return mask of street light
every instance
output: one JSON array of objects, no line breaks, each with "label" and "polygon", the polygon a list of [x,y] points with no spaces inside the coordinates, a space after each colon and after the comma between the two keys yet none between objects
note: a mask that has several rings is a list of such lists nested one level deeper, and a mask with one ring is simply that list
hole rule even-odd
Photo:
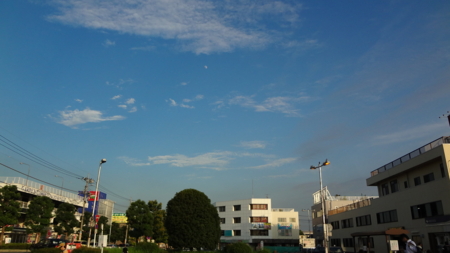
[{"label": "street light", "polygon": [[322,182],[322,166],[326,166],[330,164],[330,163],[327,158],[322,164],[319,162],[317,167],[315,166],[311,166],[310,169],[312,170],[319,169],[320,187],[320,192],[322,211],[323,233],[324,238],[323,241],[323,246],[325,250],[325,253],[328,253],[328,229],[326,225],[326,219],[325,215],[326,215],[325,205]]},{"label": "street light", "polygon": [[[96,204],[98,200],[99,195],[98,193],[98,189],[100,177],[102,165],[104,163],[106,163],[106,159],[102,159],[100,162],[98,170],[98,175],[96,185],[95,195],[93,207],[92,216],[91,218],[95,218],[95,212]],[[94,236],[94,244],[93,242],[94,248],[96,243],[96,238],[97,230],[95,227]],[[88,245],[90,248],[90,238],[92,227],[89,231]],[[97,225],[97,221],[96,220],[95,225]]]},{"label": "street light", "polygon": [[26,180],[26,186],[28,186],[28,180],[30,172],[30,165],[26,163],[20,162],[21,165],[27,165],[28,167],[28,172]]},{"label": "street light", "polygon": [[56,175],[54,176],[57,177],[58,177],[62,179],[61,193],[60,195],[62,196],[63,186],[64,182],[64,178],[60,176]]}]

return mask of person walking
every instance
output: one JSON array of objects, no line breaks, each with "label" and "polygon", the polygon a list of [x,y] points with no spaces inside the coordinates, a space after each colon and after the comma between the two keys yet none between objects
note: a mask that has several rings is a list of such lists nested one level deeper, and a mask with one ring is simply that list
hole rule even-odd
[{"label": "person walking", "polygon": [[406,234],[402,234],[401,237],[403,243],[405,243],[405,253],[418,253],[417,247],[416,243],[409,238]]}]

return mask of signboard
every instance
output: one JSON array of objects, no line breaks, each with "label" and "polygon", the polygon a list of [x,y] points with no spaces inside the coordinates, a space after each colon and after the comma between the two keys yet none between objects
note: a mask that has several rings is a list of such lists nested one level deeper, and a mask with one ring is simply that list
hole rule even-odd
[{"label": "signboard", "polygon": [[125,213],[113,213],[112,218],[112,222],[118,223],[120,224],[127,223],[127,217]]},{"label": "signboard", "polygon": [[270,230],[271,228],[271,223],[252,223],[251,225],[251,229],[259,229]]},{"label": "signboard", "polygon": [[389,243],[390,243],[390,247],[391,251],[399,251],[399,247],[398,242],[397,240],[390,240]]},{"label": "signboard", "polygon": [[308,249],[313,249],[317,248],[315,246],[315,239],[313,238],[306,238],[304,239],[303,240],[303,248]]}]

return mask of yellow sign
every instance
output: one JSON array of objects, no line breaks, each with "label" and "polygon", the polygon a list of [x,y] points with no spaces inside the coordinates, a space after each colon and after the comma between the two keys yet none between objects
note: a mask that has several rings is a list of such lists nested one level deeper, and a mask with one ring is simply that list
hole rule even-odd
[{"label": "yellow sign", "polygon": [[119,223],[119,224],[123,223],[127,223],[127,217],[125,213],[113,213],[112,220],[112,222]]}]

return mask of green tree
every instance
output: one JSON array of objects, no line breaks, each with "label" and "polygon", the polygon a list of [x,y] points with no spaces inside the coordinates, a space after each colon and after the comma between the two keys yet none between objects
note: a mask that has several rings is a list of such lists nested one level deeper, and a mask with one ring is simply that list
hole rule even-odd
[{"label": "green tree", "polygon": [[12,225],[18,223],[18,219],[20,215],[19,210],[20,212],[20,204],[17,200],[20,198],[20,194],[17,189],[16,185],[4,185],[0,190],[0,226],[2,226],[0,237],[0,245],[3,244],[4,233],[7,225]]},{"label": "green tree", "polygon": [[28,227],[28,233],[33,232],[37,234],[35,242],[38,242],[42,233],[46,233],[47,230],[50,225],[50,221],[53,216],[52,212],[54,208],[54,203],[49,197],[45,196],[39,196],[33,198],[29,204],[28,209],[24,223],[24,225]]},{"label": "green tree", "polygon": [[74,227],[76,227],[79,223],[75,217],[75,213],[76,209],[74,205],[67,203],[61,203],[58,207],[56,211],[56,215],[54,219],[54,230],[59,234],[65,234],[66,238],[70,234],[74,232]]},{"label": "green tree", "polygon": [[[98,222],[97,221],[98,226],[98,230],[97,234],[100,235],[101,235],[103,231],[104,234],[109,233],[109,225],[107,224],[108,222],[108,218],[104,216],[100,216]],[[101,226],[103,224],[103,229],[102,231]]]},{"label": "green tree", "polygon": [[162,204],[155,200],[148,202],[149,209],[153,216],[153,234],[152,238],[154,239],[156,243],[167,243],[168,241],[168,236],[167,231],[164,224],[166,217],[166,211],[162,209]]},{"label": "green tree", "polygon": [[110,241],[113,242],[120,241],[124,242],[126,230],[126,226],[119,227],[121,226],[117,223],[113,222],[112,225],[111,232],[111,236]]},{"label": "green tree", "polygon": [[[253,253],[253,251],[251,247],[246,243],[242,242],[238,242],[236,243],[228,244],[224,249],[224,253]],[[260,252],[259,250],[258,252]]]},{"label": "green tree", "polygon": [[212,205],[210,200],[204,193],[194,189],[186,189],[176,194],[167,204],[167,216],[165,224],[169,236],[168,240],[169,244],[176,249],[180,249],[184,247],[191,248],[205,248],[210,250],[214,250],[219,242],[221,234],[220,221],[216,208]]},{"label": "green tree", "polygon": [[135,237],[137,242],[138,238],[142,236],[152,236],[153,222],[153,216],[147,204],[143,201],[138,199],[137,201],[131,203],[130,207],[127,209],[126,214],[128,221],[128,223],[132,229],[130,229],[129,234],[131,237]]}]

